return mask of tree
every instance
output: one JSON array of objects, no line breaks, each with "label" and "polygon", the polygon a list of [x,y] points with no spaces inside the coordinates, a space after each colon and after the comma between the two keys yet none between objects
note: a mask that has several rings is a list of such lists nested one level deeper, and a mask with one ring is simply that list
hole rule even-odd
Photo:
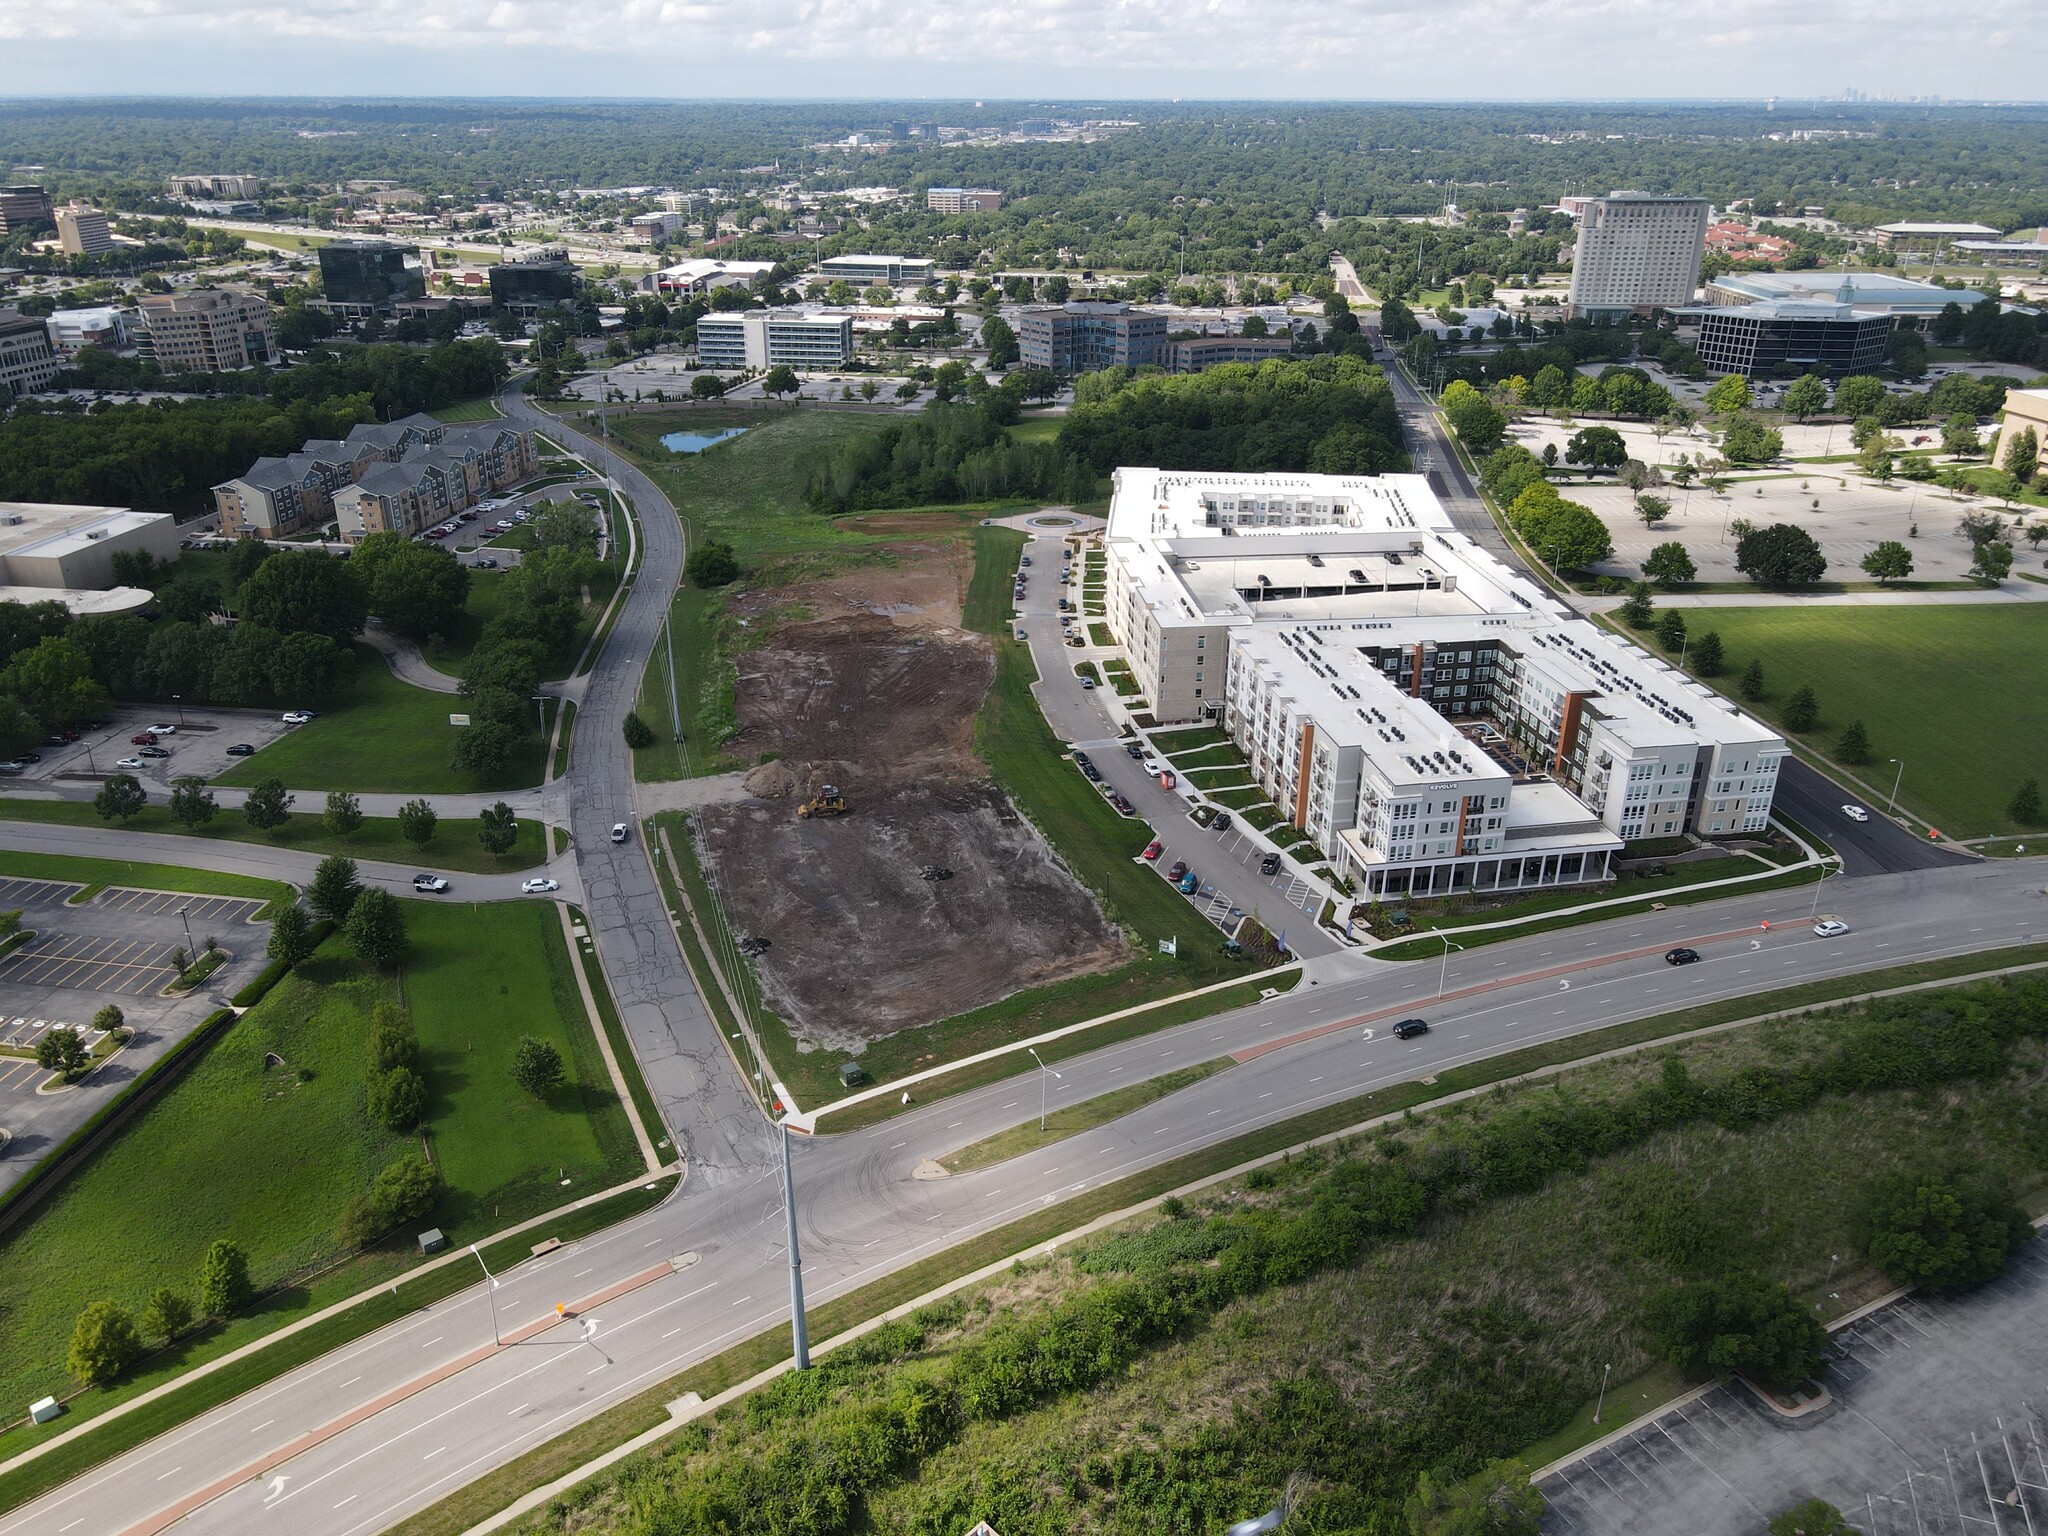
[{"label": "tree", "polygon": [[1656,545],[1645,559],[1643,566],[1644,573],[1667,590],[1678,585],[1691,582],[1696,578],[1697,569],[1685,546],[1676,540]]},{"label": "tree", "polygon": [[221,1318],[230,1317],[246,1306],[254,1295],[246,1252],[237,1244],[227,1238],[217,1238],[211,1242],[202,1259],[196,1286],[199,1305],[205,1315]]},{"label": "tree", "polygon": [[315,947],[309,918],[305,910],[295,903],[280,910],[274,919],[266,948],[268,957],[283,964],[288,969],[298,966],[311,956]]},{"label": "tree", "polygon": [[[125,1015],[117,1005],[109,1003],[101,1006],[94,1014],[91,1027],[105,1034],[112,1034],[125,1028]],[[209,941],[209,949],[218,947]]]},{"label": "tree", "polygon": [[1711,415],[1730,415],[1749,408],[1753,400],[1750,384],[1744,375],[1730,374],[1717,381],[1707,392],[1704,398],[1704,406]]},{"label": "tree", "polygon": [[194,1310],[191,1302],[182,1294],[166,1286],[159,1286],[151,1294],[141,1315],[140,1326],[143,1333],[164,1343],[170,1342],[186,1331],[194,1321]]},{"label": "tree", "polygon": [[1818,375],[1806,374],[1791,383],[1784,393],[1782,408],[1795,419],[1802,422],[1825,411],[1828,403],[1828,390],[1825,380]]},{"label": "tree", "polygon": [[1629,596],[1620,607],[1619,614],[1623,621],[1633,628],[1640,629],[1647,628],[1652,621],[1654,609],[1654,599],[1648,582],[1638,582],[1633,585]]},{"label": "tree", "polygon": [[537,1099],[546,1099],[564,1080],[564,1064],[559,1050],[552,1042],[525,1035],[516,1046],[512,1070],[514,1080],[522,1090]]},{"label": "tree", "polygon": [[404,803],[399,809],[397,818],[402,836],[415,846],[422,848],[434,838],[439,819],[430,804],[423,798],[416,798]]},{"label": "tree", "polygon": [[777,364],[769,369],[763,380],[762,389],[764,394],[782,395],[799,393],[801,385],[794,368],[786,364]]},{"label": "tree", "polygon": [[1782,588],[1813,585],[1825,574],[1826,562],[1816,541],[1805,530],[1792,524],[1777,523],[1743,533],[1737,548],[1737,569],[1759,586]]},{"label": "tree", "polygon": [[1476,456],[1489,453],[1501,444],[1507,423],[1505,415],[1482,395],[1468,388],[1466,394],[1453,402],[1446,396],[1445,414],[1464,447]]},{"label": "tree", "polygon": [[1530,1481],[1527,1468],[1515,1461],[1495,1461],[1470,1478],[1441,1480],[1426,1471],[1419,1475],[1415,1491],[1406,1501],[1404,1512],[1408,1536],[1537,1536],[1547,1506],[1543,1494]]},{"label": "tree", "polygon": [[1945,1172],[1896,1172],[1880,1177],[1866,1195],[1854,1222],[1854,1234],[1873,1262],[1897,1284],[1944,1289],[1980,1285],[2002,1274],[2012,1253],[2034,1236],[2031,1223],[1998,1176]]},{"label": "tree", "polygon": [[1589,468],[1618,468],[1629,459],[1625,439],[1614,429],[1603,426],[1592,426],[1581,429],[1567,443],[1565,457],[1568,463],[1584,465]]},{"label": "tree", "polygon": [[2023,825],[2032,825],[2041,818],[2042,796],[2038,779],[2031,777],[2022,782],[2009,804],[2008,813],[2012,820]]},{"label": "tree", "polygon": [[2020,488],[2024,488],[2032,483],[2037,473],[2039,462],[2039,443],[2036,429],[2030,426],[2008,436],[2002,466]]},{"label": "tree", "polygon": [[106,821],[119,820],[124,824],[147,805],[147,794],[139,780],[132,774],[118,773],[109,776],[102,784],[93,801],[96,812]]},{"label": "tree", "polygon": [[1958,518],[1957,533],[1975,547],[2003,539],[2005,525],[2001,516],[1995,512],[1983,511],[1970,511]]},{"label": "tree", "polygon": [[1988,586],[1996,586],[2009,574],[2013,563],[2013,552],[2011,546],[2001,541],[1994,540],[1979,544],[1975,548],[1969,575]]},{"label": "tree", "polygon": [[176,777],[172,782],[169,804],[169,813],[172,819],[188,829],[194,829],[211,821],[217,812],[215,796],[207,789],[203,778],[191,775]]},{"label": "tree", "polygon": [[1879,437],[1868,443],[1860,452],[1857,459],[1858,468],[1866,475],[1882,483],[1889,482],[1893,474],[1893,454],[1886,439]]},{"label": "tree", "polygon": [[1802,733],[1813,728],[1818,720],[1818,707],[1816,695],[1810,685],[1801,685],[1790,697],[1783,712],[1784,723],[1788,729]]},{"label": "tree", "polygon": [[992,371],[1000,372],[1019,361],[1021,354],[1017,336],[1010,324],[999,316],[991,316],[981,321],[980,338],[988,353],[988,365]]},{"label": "tree", "polygon": [[1767,1524],[1768,1536],[1860,1536],[1859,1529],[1850,1525],[1839,1509],[1825,1501],[1816,1498],[1806,1500],[1772,1517]]},{"label": "tree", "polygon": [[1967,412],[1957,412],[1946,417],[1942,429],[1943,452],[1955,457],[1975,457],[1981,450],[1982,446],[1975,417]]},{"label": "tree", "polygon": [[394,966],[405,952],[407,945],[403,913],[396,898],[380,887],[368,887],[358,896],[348,914],[344,927],[344,936],[352,952],[364,962],[383,968]]},{"label": "tree", "polygon": [[690,392],[693,397],[699,399],[713,399],[722,397],[727,392],[727,383],[718,375],[707,372],[701,372],[692,379]]},{"label": "tree", "polygon": [[1866,449],[1874,442],[1884,442],[1885,430],[1883,422],[1874,414],[1858,417],[1852,424],[1850,434],[1850,445],[1859,450]]},{"label": "tree", "polygon": [[1655,631],[1659,644],[1669,652],[1678,653],[1685,646],[1687,638],[1687,626],[1683,616],[1678,610],[1667,610],[1658,618]]},{"label": "tree", "polygon": [[517,841],[518,827],[515,811],[502,799],[480,813],[478,831],[479,841],[487,853],[501,857],[511,852]]},{"label": "tree", "polygon": [[473,710],[471,724],[457,736],[451,759],[453,766],[486,781],[500,777],[508,764],[515,744],[515,732],[499,720],[476,718]]},{"label": "tree", "polygon": [[104,1299],[89,1303],[77,1317],[66,1360],[72,1376],[85,1386],[102,1386],[120,1376],[142,1353],[142,1342],[132,1314],[117,1302]]},{"label": "tree", "polygon": [[1866,727],[1862,719],[1855,719],[1843,732],[1836,745],[1835,755],[1845,762],[1854,765],[1864,764],[1870,760],[1872,752]]},{"label": "tree", "polygon": [[1634,500],[1634,510],[1647,527],[1653,527],[1667,515],[1672,505],[1668,498],[1646,494],[1638,494]]},{"label": "tree", "polygon": [[1730,463],[1745,465],[1763,464],[1778,457],[1783,450],[1783,434],[1765,425],[1761,418],[1745,412],[1737,415],[1730,423],[1722,436],[1721,453]]},{"label": "tree", "polygon": [[424,1115],[428,1099],[427,1084],[418,1071],[409,1066],[397,1066],[390,1070],[373,1074],[368,1083],[366,1105],[370,1118],[385,1129],[395,1132],[408,1132],[419,1124]]},{"label": "tree", "polygon": [[622,733],[629,749],[641,749],[653,745],[656,739],[654,732],[635,711],[629,711],[622,723]]},{"label": "tree", "polygon": [[274,831],[288,820],[295,797],[287,791],[281,778],[272,777],[264,780],[249,790],[243,805],[244,820],[260,831]]},{"label": "tree", "polygon": [[439,544],[417,542],[396,531],[371,534],[355,546],[351,560],[366,591],[368,609],[380,616],[387,628],[415,639],[450,634],[464,613],[472,574],[449,549]]},{"label": "tree", "polygon": [[1709,1282],[1679,1286],[1652,1297],[1645,1309],[1645,1323],[1653,1345],[1689,1375],[1711,1370],[1725,1378],[1740,1372],[1776,1392],[1790,1391],[1822,1370],[1828,1335],[1811,1311],[1782,1285],[1753,1274],[1736,1274]]},{"label": "tree", "polygon": [[1875,376],[1859,375],[1844,378],[1837,384],[1833,403],[1835,413],[1855,420],[1871,416],[1885,403],[1887,393],[1883,380]]},{"label": "tree", "polygon": [[1542,557],[1561,569],[1585,568],[1612,554],[1612,539],[1604,524],[1587,506],[1565,500],[1547,482],[1528,486],[1508,509],[1509,524]]},{"label": "tree", "polygon": [[441,1180],[437,1170],[416,1152],[406,1152],[380,1171],[371,1185],[370,1205],[385,1227],[422,1216],[431,1209],[440,1192]]},{"label": "tree", "polygon": [[368,599],[362,576],[355,570],[353,560],[341,560],[320,551],[289,551],[272,554],[243,585],[240,596],[240,621],[284,633],[307,632],[322,635],[341,643],[350,642],[362,629],[368,614]]},{"label": "tree", "polygon": [[329,855],[320,861],[308,891],[308,901],[314,912],[335,923],[344,922],[364,892],[355,860],[343,855]]},{"label": "tree", "polygon": [[327,796],[322,822],[328,831],[342,838],[346,844],[353,832],[360,828],[364,820],[358,797],[345,791],[330,791]]},{"label": "tree", "polygon": [[108,701],[107,689],[93,676],[91,658],[68,637],[46,634],[24,653],[16,655],[0,675],[0,691],[13,697],[46,730],[103,714]]},{"label": "tree", "polygon": [[1752,659],[1742,675],[1739,685],[1740,694],[1745,701],[1757,702],[1764,696],[1765,682],[1763,668],[1759,659]]},{"label": "tree", "polygon": [[1690,649],[1689,656],[1694,672],[1700,677],[1711,677],[1719,675],[1724,666],[1724,653],[1723,644],[1717,632],[1711,630],[1702,634]]},{"label": "tree", "polygon": [[1861,569],[1882,585],[1893,581],[1908,578],[1914,567],[1914,558],[1903,542],[1885,539],[1861,560]]},{"label": "tree", "polygon": [[71,1026],[59,1025],[48,1029],[36,1043],[35,1058],[38,1067],[61,1075],[66,1082],[72,1081],[84,1073],[90,1063],[90,1056],[80,1032]]},{"label": "tree", "polygon": [[740,568],[732,545],[722,541],[706,541],[693,549],[685,564],[685,572],[694,585],[703,590],[729,585],[739,578]]}]

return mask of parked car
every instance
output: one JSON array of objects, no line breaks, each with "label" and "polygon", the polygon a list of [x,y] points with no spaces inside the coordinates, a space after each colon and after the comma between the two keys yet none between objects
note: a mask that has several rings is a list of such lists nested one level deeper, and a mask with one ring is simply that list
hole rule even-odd
[{"label": "parked car", "polygon": [[1405,1040],[1429,1032],[1429,1025],[1425,1020],[1418,1018],[1408,1018],[1395,1023],[1392,1031],[1396,1038]]},{"label": "parked car", "polygon": [[413,889],[418,892],[429,893],[445,893],[450,887],[449,881],[443,877],[431,874],[423,873],[415,876],[412,883]]},{"label": "parked car", "polygon": [[1666,963],[1675,966],[1687,965],[1698,962],[1701,957],[1697,951],[1688,947],[1676,947],[1666,952],[1664,956]]},{"label": "parked car", "polygon": [[1091,678],[1082,678],[1080,685],[1083,691],[1093,691],[1097,686],[1096,682]]},{"label": "parked car", "polygon": [[171,755],[170,751],[160,746],[153,745],[139,749],[139,755],[144,758],[153,759],[168,759]]},{"label": "parked car", "polygon": [[175,724],[155,724],[147,728],[147,733],[153,737],[176,735],[178,728]]},{"label": "parked car", "polygon": [[42,761],[42,755],[34,751],[25,751],[18,754],[15,760],[25,765],[32,765]]},{"label": "parked car", "polygon": [[1853,804],[1844,804],[1841,808],[1844,815],[1853,821],[1861,823],[1869,821],[1869,814],[1866,809],[1852,803]]},{"label": "parked car", "polygon": [[1031,557],[1027,555],[1021,558],[1020,565],[1024,568],[1029,568],[1033,562]]},{"label": "parked car", "polygon": [[1108,798],[1113,807],[1122,815],[1127,816],[1133,814],[1133,806],[1120,792],[1111,791]]},{"label": "parked car", "polygon": [[1816,923],[1814,927],[1815,934],[1822,937],[1835,937],[1848,934],[1851,930],[1847,923],[1838,919],[1826,919]]},{"label": "parked car", "polygon": [[130,737],[130,744],[140,746],[155,744],[156,737],[148,732],[142,732]]},{"label": "parked car", "polygon": [[485,569],[497,569],[498,561],[493,557],[486,556],[474,561],[477,567]]},{"label": "parked car", "polygon": [[[144,769],[146,765],[142,758],[130,756],[117,759],[115,766],[119,769],[130,771],[136,771]],[[13,765],[15,772],[20,772],[20,764]]]},{"label": "parked car", "polygon": [[314,712],[299,710],[285,712],[281,717],[282,723],[293,726],[305,724],[314,718]]},{"label": "parked car", "polygon": [[1187,872],[1188,867],[1185,861],[1176,861],[1170,867],[1167,873],[1167,878],[1177,884],[1181,878]]},{"label": "parked car", "polygon": [[1143,769],[1148,776],[1156,776],[1164,771],[1164,765],[1156,759],[1150,758],[1141,759]]},{"label": "parked car", "polygon": [[1277,853],[1269,852],[1262,857],[1260,864],[1260,873],[1264,876],[1274,876],[1279,872],[1281,865],[1281,856]]},{"label": "parked car", "polygon": [[610,830],[610,841],[614,844],[623,844],[628,840],[629,832],[629,827],[626,822],[614,823]]},{"label": "parked car", "polygon": [[228,747],[225,754],[234,757],[246,757],[253,756],[257,749],[252,745],[244,743],[238,743]]},{"label": "parked car", "polygon": [[520,888],[523,894],[546,894],[560,891],[559,881],[549,877],[535,877],[523,881]]},{"label": "parked car", "polygon": [[1135,760],[1142,760],[1144,756],[1144,747],[1139,742],[1130,742],[1125,745],[1126,755]]},{"label": "parked car", "polygon": [[1084,648],[1085,642],[1080,636],[1069,636],[1065,643],[1071,648]]},{"label": "parked car", "polygon": [[1163,852],[1163,842],[1158,839],[1152,839],[1143,851],[1141,857],[1147,861],[1156,861]]},{"label": "parked car", "polygon": [[1193,895],[1197,888],[1199,883],[1197,873],[1189,868],[1180,878],[1177,883],[1179,890],[1184,894]]},{"label": "parked car", "polygon": [[1228,831],[1232,823],[1232,819],[1228,811],[1218,811],[1211,825],[1211,830],[1218,832]]}]

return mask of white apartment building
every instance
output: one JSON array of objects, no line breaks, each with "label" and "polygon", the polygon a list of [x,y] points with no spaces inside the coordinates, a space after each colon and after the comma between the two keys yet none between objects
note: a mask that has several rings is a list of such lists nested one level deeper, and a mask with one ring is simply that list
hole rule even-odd
[{"label": "white apartment building", "polygon": [[699,365],[705,368],[760,369],[785,364],[803,372],[844,367],[852,358],[852,316],[783,309],[732,312],[702,315],[696,324]]},{"label": "white apartment building", "polygon": [[1001,209],[1005,194],[998,189],[982,188],[934,187],[927,191],[927,210],[947,215],[962,215],[982,211],[995,211]]},{"label": "white apartment building", "polygon": [[1572,318],[1613,318],[1691,303],[1698,283],[1710,209],[1705,199],[1616,190],[1606,197],[1583,200],[1567,311]]},{"label": "white apartment building", "polygon": [[1764,832],[1786,744],[1773,732],[1660,660],[1574,616],[1456,530],[1421,476],[1210,475],[1121,468],[1105,536],[1108,620],[1157,719],[1218,718],[1284,816],[1369,896],[1514,889],[1601,880],[1624,843],[1691,832],[1708,838]]}]

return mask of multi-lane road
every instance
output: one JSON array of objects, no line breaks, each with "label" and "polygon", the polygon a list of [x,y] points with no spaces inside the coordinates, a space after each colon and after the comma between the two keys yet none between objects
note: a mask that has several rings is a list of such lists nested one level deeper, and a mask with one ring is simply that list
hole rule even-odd
[{"label": "multi-lane road", "polygon": [[[641,513],[642,571],[589,682],[569,809],[592,927],[634,1044],[689,1173],[676,1194],[658,1208],[454,1297],[217,1409],[0,1519],[0,1536],[138,1536],[182,1515],[181,1531],[367,1536],[614,1403],[755,1332],[787,1323],[786,1259],[774,1142],[682,966],[643,849],[606,840],[611,822],[634,819],[630,761],[614,742],[679,573],[684,543],[671,506],[643,475],[621,465],[618,482]],[[1917,867],[1924,846],[1876,819],[1846,852],[1847,876],[1819,888],[1819,905],[1851,923],[1846,937],[1813,934],[1813,888],[1768,892],[1450,953],[1443,961],[1397,966],[1338,952],[1311,957],[1303,985],[1274,1000],[1069,1059],[1056,1083],[1018,1077],[922,1106],[865,1131],[798,1142],[798,1214],[812,1304],[1097,1184],[1373,1088],[1606,1024],[1800,981],[2025,942],[2048,931],[2040,867],[2028,861]],[[1040,1088],[1070,1102],[1223,1056],[1230,1068],[1110,1124],[973,1175],[914,1179],[918,1163],[1036,1115]],[[597,446],[509,394],[504,407],[582,452]],[[1820,799],[1792,814],[1837,842],[1844,820]],[[1431,1020],[1429,1035],[1399,1042],[1384,1024],[1415,1013]],[[1671,969],[1661,954],[1681,942],[1703,951],[1702,964]]]}]

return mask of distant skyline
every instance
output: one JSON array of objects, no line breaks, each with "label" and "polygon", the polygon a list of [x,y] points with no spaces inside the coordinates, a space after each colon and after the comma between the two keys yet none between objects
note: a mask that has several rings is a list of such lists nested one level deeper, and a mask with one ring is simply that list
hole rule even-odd
[{"label": "distant skyline", "polygon": [[1798,6],[1740,0],[1693,8],[1626,0],[1558,0],[1517,8],[1466,0],[1299,0],[1286,6],[1267,0],[1055,0],[970,7],[917,0],[325,0],[315,5],[245,0],[0,0],[0,41],[11,85],[42,95],[629,96],[667,98],[996,99],[1529,100],[1829,98],[1851,88],[1867,95],[2039,101],[2047,56],[2035,7],[1999,0],[1951,11],[1895,0]]}]

